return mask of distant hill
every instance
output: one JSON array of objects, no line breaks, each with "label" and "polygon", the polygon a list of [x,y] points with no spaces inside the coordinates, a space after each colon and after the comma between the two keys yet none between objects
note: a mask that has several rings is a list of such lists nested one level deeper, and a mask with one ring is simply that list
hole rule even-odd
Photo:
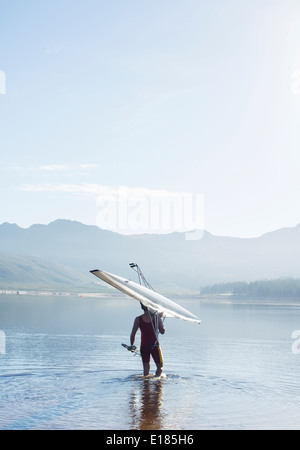
[{"label": "distant hill", "polygon": [[[89,280],[94,283],[93,276],[88,273],[93,269],[102,269],[135,279],[135,275],[128,266],[128,262],[137,262],[153,286],[169,292],[199,291],[201,287],[210,284],[237,281],[249,281],[267,278],[271,279],[283,277],[300,277],[300,225],[293,228],[286,228],[262,235],[261,237],[248,239],[215,236],[205,231],[202,240],[185,240],[185,233],[173,233],[166,235],[145,235],[125,236],[77,222],[65,220],[57,220],[47,225],[34,225],[26,229],[7,223],[0,225],[0,280],[5,283],[5,275],[11,267],[10,273],[15,281],[28,280],[46,282],[46,279],[60,281],[70,286]],[[14,270],[18,264],[18,258],[22,258],[23,270]]]},{"label": "distant hill", "polygon": [[82,273],[80,270],[57,264],[38,258],[30,256],[10,256],[0,253],[0,289],[13,289],[17,290],[26,289],[49,290],[61,290],[63,287],[69,291],[75,291],[86,288],[90,290],[92,286],[91,280],[88,274]]}]

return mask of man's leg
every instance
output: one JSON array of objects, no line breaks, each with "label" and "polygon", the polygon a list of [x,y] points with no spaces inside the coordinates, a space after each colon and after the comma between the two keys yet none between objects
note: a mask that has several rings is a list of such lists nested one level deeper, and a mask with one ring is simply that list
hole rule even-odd
[{"label": "man's leg", "polygon": [[148,362],[143,362],[144,374],[144,376],[148,376],[150,372],[150,363]]},{"label": "man's leg", "polygon": [[157,369],[156,372],[156,377],[162,376],[161,375],[163,371],[163,357],[161,349],[161,347],[159,346],[155,348],[152,354],[153,356],[153,358],[156,364]]},{"label": "man's leg", "polygon": [[161,376],[161,375],[163,371],[163,364],[159,363],[160,364],[157,364],[156,376],[157,377]]},{"label": "man's leg", "polygon": [[144,376],[148,376],[150,372],[150,349],[143,347],[140,348],[140,349],[143,365],[144,372]]}]

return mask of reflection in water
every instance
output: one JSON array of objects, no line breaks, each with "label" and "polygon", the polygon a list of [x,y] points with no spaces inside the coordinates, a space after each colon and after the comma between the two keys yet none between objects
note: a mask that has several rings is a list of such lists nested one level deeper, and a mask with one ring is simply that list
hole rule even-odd
[{"label": "reflection in water", "polygon": [[292,332],[300,327],[300,306],[210,303],[200,303],[201,314],[191,307],[203,320],[203,327],[199,329],[181,321],[169,321],[167,338],[164,347],[169,362],[166,379],[144,378],[140,374],[140,360],[134,361],[119,345],[128,336],[128,326],[136,312],[136,304],[119,300],[82,299],[77,297],[15,296],[0,295],[0,328],[5,334],[5,352],[0,350],[0,429],[73,429],[134,430],[252,429],[300,429],[300,356],[292,353]]},{"label": "reflection in water", "polygon": [[147,430],[158,430],[163,428],[163,417],[161,409],[163,404],[163,393],[164,379],[145,377],[139,377],[139,390],[134,390],[131,394],[129,404],[129,406],[131,421],[130,429]]}]

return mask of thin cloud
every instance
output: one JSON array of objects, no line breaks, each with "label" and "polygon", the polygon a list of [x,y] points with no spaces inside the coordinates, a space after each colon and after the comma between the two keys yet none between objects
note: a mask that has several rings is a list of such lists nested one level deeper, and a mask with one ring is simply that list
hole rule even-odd
[{"label": "thin cloud", "polygon": [[[92,199],[99,208],[96,221],[99,227],[124,234],[171,232],[175,231],[204,230],[203,219],[204,215],[203,204],[203,195],[185,192],[179,192],[164,190],[124,186],[114,187],[88,183],[76,184],[42,183],[44,184],[24,184],[19,187],[20,191],[34,193],[38,192],[57,193],[64,193]],[[201,239],[202,233],[188,235],[186,239]]]},{"label": "thin cloud", "polygon": [[55,172],[69,169],[67,165],[57,165],[53,164],[55,165],[48,165],[42,166],[38,169],[36,170],[42,170],[46,171]]},{"label": "thin cloud", "polygon": [[84,170],[92,170],[100,167],[99,166],[98,164],[80,164],[78,167]]},{"label": "thin cloud", "polygon": [[75,165],[67,164],[49,164],[34,166],[23,166],[13,163],[6,163],[0,162],[0,170],[7,170],[18,171],[26,174],[27,173],[60,173],[62,172],[70,174],[74,173],[75,174],[85,172],[85,173],[96,169],[100,167],[98,164],[89,163],[73,164]]},{"label": "thin cloud", "polygon": [[72,194],[83,195],[82,194],[94,199],[97,201],[98,196],[103,192],[102,187],[98,185],[90,184],[82,184],[78,185],[74,184],[58,183],[42,183],[38,184],[23,184],[19,186],[18,190],[25,192],[30,192],[34,193],[38,192],[57,193],[68,193]]},{"label": "thin cloud", "polygon": [[65,48],[64,45],[60,44],[52,47],[47,48],[44,52],[45,54],[50,55],[55,55],[61,52]]},{"label": "thin cloud", "polygon": [[79,194],[85,193],[89,195],[93,195],[100,198],[100,200],[104,199],[117,198],[121,200],[129,196],[132,198],[150,197],[161,198],[174,198],[185,193],[160,189],[151,189],[143,187],[134,187],[122,186],[114,187],[88,183],[75,184],[57,183],[42,183],[40,184],[22,184],[19,189],[22,191],[33,192],[58,192],[81,193]]},{"label": "thin cloud", "polygon": [[97,204],[103,204],[103,202],[112,201],[117,203],[128,202],[138,202],[146,199],[150,201],[176,201],[189,198],[193,195],[202,196],[199,194],[184,192],[172,191],[160,189],[151,189],[143,187],[134,187],[122,186],[114,187],[88,183],[75,184],[59,183],[43,183],[39,184],[22,184],[19,188],[20,191],[27,192],[32,192],[65,193],[86,195],[95,199]]}]

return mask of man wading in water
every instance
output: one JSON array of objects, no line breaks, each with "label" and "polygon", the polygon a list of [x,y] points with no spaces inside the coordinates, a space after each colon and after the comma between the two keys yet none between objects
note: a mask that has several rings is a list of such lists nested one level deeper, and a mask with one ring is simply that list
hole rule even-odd
[{"label": "man wading in water", "polygon": [[[150,371],[150,355],[155,362],[157,368],[155,376],[159,377],[163,371],[163,358],[160,346],[158,342],[157,337],[155,333],[155,325],[154,316],[142,303],[141,306],[144,311],[143,315],[136,317],[135,319],[130,337],[131,346],[133,346],[135,339],[136,332],[140,327],[141,333],[141,344],[140,351],[143,363],[144,372],[144,376],[148,376]],[[165,330],[163,323],[160,316],[158,316],[158,329],[159,333],[164,334]]]}]

